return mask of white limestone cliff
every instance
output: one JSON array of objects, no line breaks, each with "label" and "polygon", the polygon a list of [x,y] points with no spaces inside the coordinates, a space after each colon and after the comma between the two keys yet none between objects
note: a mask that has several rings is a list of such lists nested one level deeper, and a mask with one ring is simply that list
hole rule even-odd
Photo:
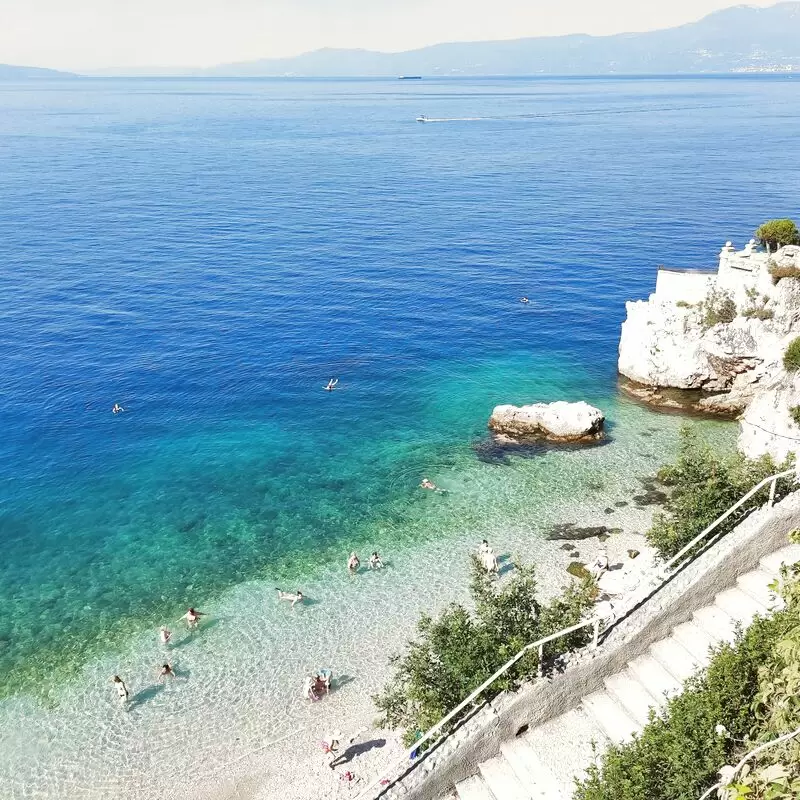
[{"label": "white limestone cliff", "polygon": [[[788,344],[800,334],[800,246],[786,246],[773,255],[760,252],[752,239],[744,251],[737,253],[729,243],[722,249],[718,272],[691,270],[659,270],[656,289],[648,300],[626,303],[627,317],[622,326],[618,367],[620,373],[635,384],[627,389],[632,395],[658,405],[678,405],[673,396],[665,396],[663,389],[691,389],[713,394],[691,402],[692,409],[741,414],[742,430],[738,447],[751,458],[767,453],[781,462],[789,452],[800,451],[800,428],[792,420],[789,409],[800,404],[800,373],[785,371],[782,358]],[[722,322],[708,314],[709,308],[721,312]]]}]

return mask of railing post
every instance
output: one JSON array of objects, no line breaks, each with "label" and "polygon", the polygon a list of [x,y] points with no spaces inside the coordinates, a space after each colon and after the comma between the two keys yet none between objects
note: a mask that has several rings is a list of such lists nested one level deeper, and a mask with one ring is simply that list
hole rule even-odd
[{"label": "railing post", "polygon": [[597,648],[598,644],[600,628],[600,620],[598,616],[594,621],[593,632],[593,636],[592,647]]},{"label": "railing post", "polygon": [[540,644],[538,648],[538,656],[537,677],[539,678],[543,677],[543,649],[544,645]]},{"label": "railing post", "polygon": [[773,507],[775,498],[777,481],[777,477],[774,477],[771,483],[768,503],[768,507],[771,508]]}]

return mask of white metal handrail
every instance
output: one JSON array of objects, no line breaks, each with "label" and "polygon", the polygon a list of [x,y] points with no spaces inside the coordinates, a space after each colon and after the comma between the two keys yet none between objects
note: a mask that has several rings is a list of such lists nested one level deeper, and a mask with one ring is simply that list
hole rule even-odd
[{"label": "white metal handrail", "polygon": [[800,735],[800,728],[782,735],[775,739],[761,745],[751,751],[743,757],[724,780],[719,782],[705,791],[698,800],[705,800],[715,791],[730,785],[736,775],[745,765],[748,761],[761,752],[776,745],[794,738]]},{"label": "white metal handrail", "polygon": [[[415,765],[409,761],[415,751],[434,736],[449,722],[505,673],[527,653],[537,647],[539,655],[537,674],[541,678],[542,670],[543,645],[590,625],[594,628],[592,648],[598,645],[600,618],[594,618],[569,627],[527,645],[483,683],[442,719],[426,732],[403,754],[402,758],[382,773],[358,795],[357,800],[367,800],[368,794],[394,771],[407,769]],[[649,596],[666,583],[667,571],[745,503],[765,487],[770,484],[768,508],[774,504],[777,483],[779,479],[796,475],[795,470],[788,470],[765,478],[666,562],[658,570],[659,584],[650,586],[645,596]],[[619,617],[618,620],[642,600],[642,596],[636,596]]]}]

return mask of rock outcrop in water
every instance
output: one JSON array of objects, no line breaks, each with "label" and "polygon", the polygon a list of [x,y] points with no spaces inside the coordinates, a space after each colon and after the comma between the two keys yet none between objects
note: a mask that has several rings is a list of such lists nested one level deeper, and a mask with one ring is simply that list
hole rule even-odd
[{"label": "rock outcrop in water", "polygon": [[621,386],[632,396],[658,406],[678,408],[682,403],[670,389],[693,390],[686,403],[694,410],[740,416],[742,430],[738,446],[749,458],[768,453],[779,461],[800,448],[800,427],[793,421],[789,409],[800,404],[800,380],[797,373],[786,373],[782,358],[788,344],[800,334],[800,246],[785,246],[772,255],[760,251],[753,240],[739,253],[728,242],[721,251],[718,271],[659,269],[655,292],[647,300],[626,303],[627,316],[621,332],[618,369],[632,383]]},{"label": "rock outcrop in water", "polygon": [[604,436],[604,416],[601,411],[584,402],[571,403],[561,401],[547,404],[542,403],[521,406],[501,405],[494,408],[488,424],[489,428],[496,433],[510,437],[515,440],[543,438],[549,441],[562,442],[583,442],[596,441]]}]

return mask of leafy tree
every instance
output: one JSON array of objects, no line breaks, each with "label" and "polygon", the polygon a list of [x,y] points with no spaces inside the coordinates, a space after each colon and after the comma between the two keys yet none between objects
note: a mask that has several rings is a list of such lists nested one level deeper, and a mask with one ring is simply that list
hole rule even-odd
[{"label": "leafy tree", "polygon": [[794,222],[789,219],[773,219],[762,224],[755,233],[756,237],[764,247],[768,247],[773,252],[782,246],[793,244],[800,244],[800,232]]},{"label": "leafy tree", "polygon": [[[781,470],[768,455],[752,461],[738,453],[719,455],[688,426],[681,430],[678,458],[675,463],[662,467],[657,478],[671,490],[663,512],[655,515],[652,526],[646,535],[648,540],[662,558],[669,559],[759,482]],[[726,533],[733,529],[748,512],[764,503],[768,495],[768,486],[720,525],[719,532]],[[779,498],[789,491],[789,480],[779,481],[777,495]]]},{"label": "leafy tree", "polygon": [[[417,626],[417,639],[409,643],[406,654],[390,659],[396,673],[381,693],[373,698],[380,713],[382,724],[392,728],[405,728],[404,740],[410,745],[419,731],[428,730],[527,644],[578,622],[592,604],[597,589],[591,579],[571,584],[549,604],[539,601],[534,566],[516,565],[515,575],[500,590],[477,559],[473,557],[470,589],[475,610],[472,614],[462,605],[452,604],[436,619],[424,614]],[[537,673],[538,653],[533,650],[522,658],[484,694],[485,700]],[[553,644],[560,651],[581,646],[589,640],[589,628],[576,632]]]}]

